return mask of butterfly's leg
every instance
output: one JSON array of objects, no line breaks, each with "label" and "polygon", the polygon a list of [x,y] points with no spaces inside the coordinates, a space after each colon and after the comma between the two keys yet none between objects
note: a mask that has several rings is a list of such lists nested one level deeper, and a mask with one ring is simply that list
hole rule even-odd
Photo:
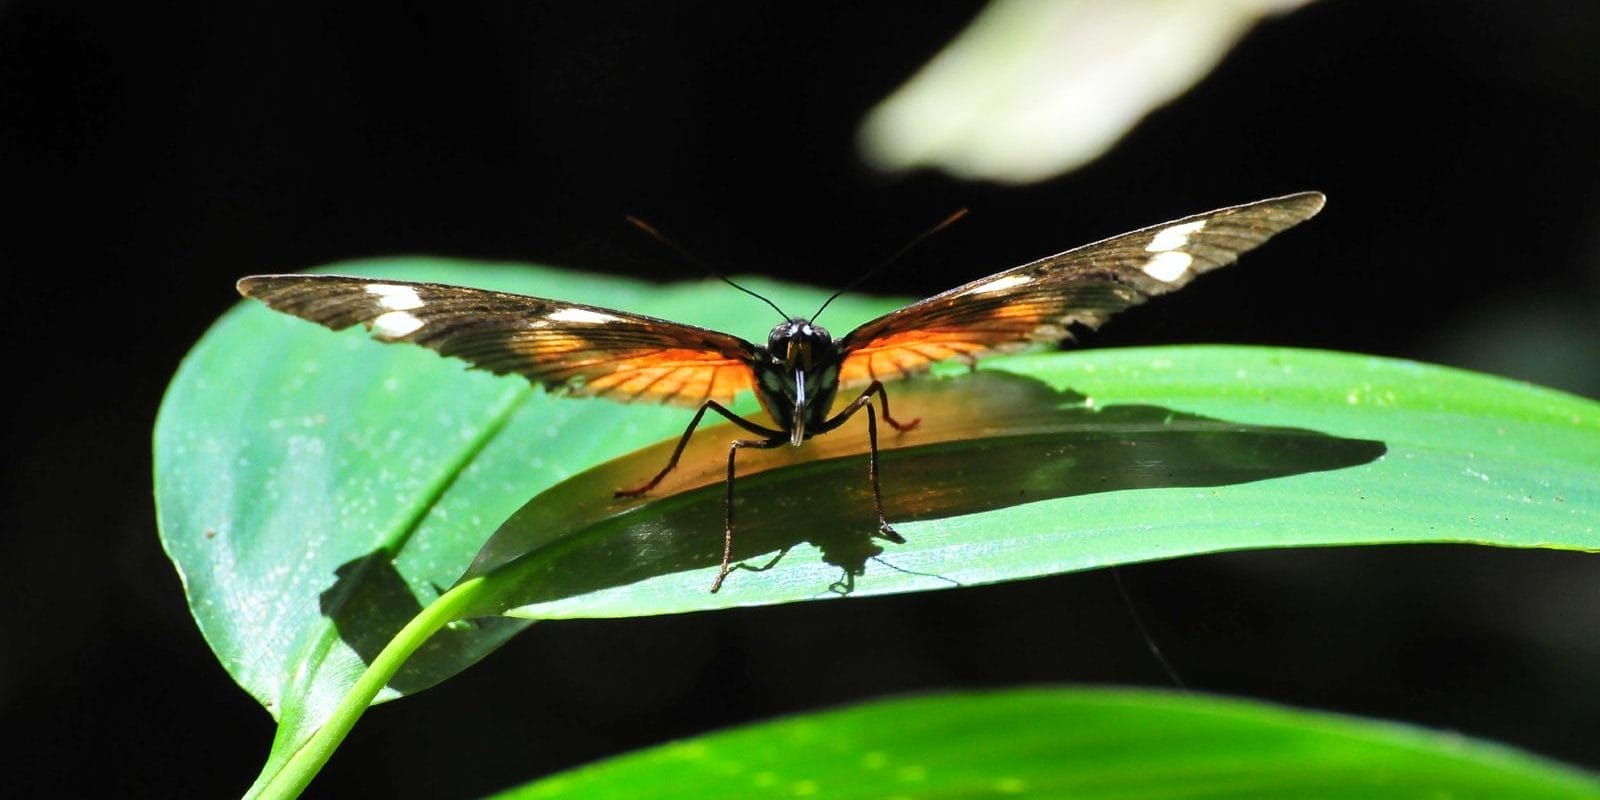
[{"label": "butterfly's leg", "polygon": [[782,437],[784,433],[744,420],[715,401],[707,400],[700,407],[685,430],[665,467],[645,484],[629,489],[619,489],[614,493],[614,497],[634,497],[647,493],[658,485],[676,466],[691,436],[707,410],[713,410],[751,433],[765,437]]},{"label": "butterfly's leg", "polygon": [[880,400],[884,420],[898,431],[903,432],[913,429],[920,423],[920,418],[913,419],[907,423],[901,423],[895,420],[890,413],[886,389],[880,381],[874,380],[863,393],[863,397],[876,393]]},{"label": "butterfly's leg", "polygon": [[884,417],[899,431],[909,430],[921,420],[914,420],[903,425],[892,420],[888,412],[886,394],[881,383],[875,380],[864,392],[832,418],[823,423],[818,433],[825,433],[834,429],[849,419],[855,412],[864,408],[867,413],[869,440],[869,478],[875,509],[879,524],[879,534],[890,541],[903,544],[905,540],[887,521],[884,514],[879,480],[876,414],[871,403],[872,394],[877,394],[884,406]]},{"label": "butterfly's leg", "polygon": [[732,552],[734,525],[734,500],[735,460],[737,452],[743,448],[769,449],[788,443],[788,437],[783,433],[772,438],[757,440],[735,440],[730,445],[728,453],[726,484],[726,505],[724,550],[719,572],[713,583],[710,591],[716,594],[732,568]]},{"label": "butterfly's leg", "polygon": [[[869,401],[865,406],[868,421],[869,443],[869,475],[875,511],[879,522],[879,534],[892,542],[903,544],[906,540],[893,529],[887,521],[884,514],[879,479],[876,415]],[[903,428],[896,426],[898,430],[908,430],[921,420],[914,420]],[[885,419],[889,420],[887,409],[885,409]],[[880,398],[886,398],[880,391]]]}]

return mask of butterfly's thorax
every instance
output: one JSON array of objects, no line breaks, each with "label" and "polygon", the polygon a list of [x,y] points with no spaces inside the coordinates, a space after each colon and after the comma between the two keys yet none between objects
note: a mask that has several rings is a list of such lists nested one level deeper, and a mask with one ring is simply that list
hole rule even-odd
[{"label": "butterfly's thorax", "polygon": [[803,318],[794,318],[777,326],[771,331],[766,348],[758,348],[753,367],[756,374],[756,394],[763,408],[791,437],[791,444],[796,445],[820,430],[830,410],[837,392],[841,351],[838,344],[827,331]]}]

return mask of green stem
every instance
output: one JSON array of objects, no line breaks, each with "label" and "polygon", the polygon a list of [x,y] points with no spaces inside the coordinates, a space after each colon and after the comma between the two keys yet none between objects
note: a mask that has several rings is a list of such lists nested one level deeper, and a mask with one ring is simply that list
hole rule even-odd
[{"label": "green stem", "polygon": [[379,692],[395,675],[408,658],[435,633],[459,617],[471,605],[477,590],[486,579],[480,577],[466,581],[446,592],[421,611],[383,648],[335,709],[330,717],[275,774],[262,776],[246,796],[246,800],[286,800],[299,796],[328,760]]}]

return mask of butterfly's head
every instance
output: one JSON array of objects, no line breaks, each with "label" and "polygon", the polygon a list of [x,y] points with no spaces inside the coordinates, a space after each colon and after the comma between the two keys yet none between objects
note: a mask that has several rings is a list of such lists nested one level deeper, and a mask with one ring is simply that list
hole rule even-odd
[{"label": "butterfly's head", "polygon": [[806,438],[808,428],[814,430],[825,418],[837,389],[838,346],[827,330],[803,318],[793,318],[775,327],[769,335],[767,351],[770,361],[761,388],[767,399],[774,401],[767,405],[775,418],[789,429],[792,444],[798,445]]},{"label": "butterfly's head", "polygon": [[782,364],[785,372],[800,370],[809,371],[821,361],[826,353],[830,353],[834,346],[833,339],[827,330],[802,318],[793,318],[774,327],[769,335],[768,352]]}]

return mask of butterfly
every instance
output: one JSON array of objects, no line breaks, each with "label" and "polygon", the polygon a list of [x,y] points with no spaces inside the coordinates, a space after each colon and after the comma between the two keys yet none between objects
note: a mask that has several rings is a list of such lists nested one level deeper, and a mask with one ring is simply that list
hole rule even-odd
[{"label": "butterfly", "polygon": [[[677,404],[697,409],[663,469],[643,485],[616,491],[625,498],[646,494],[675,468],[693,432],[710,410],[754,436],[732,440],[728,448],[724,552],[711,591],[718,592],[733,566],[735,460],[740,450],[793,446],[836,429],[860,411],[866,413],[869,444],[868,473],[881,537],[900,544],[905,541],[885,519],[879,486],[876,400],[885,422],[898,431],[912,430],[920,420],[899,421],[891,413],[885,382],[928,370],[935,361],[958,360],[971,365],[982,356],[1071,341],[1077,328],[1095,330],[1114,313],[1185,286],[1197,275],[1228,264],[1273,236],[1315,215],[1325,203],[1322,193],[1303,192],[1202,213],[1102,240],[981,278],[874,319],[837,339],[811,317],[787,317],[770,331],[764,346],[713,330],[602,307],[452,285],[318,274],[255,275],[237,281],[238,291],[275,309],[338,330],[362,323],[380,341],[419,344],[497,374],[518,374],[535,384],[570,395]],[[752,389],[772,425],[742,418],[725,407],[736,394]],[[835,414],[831,410],[838,391],[862,389]]]}]

